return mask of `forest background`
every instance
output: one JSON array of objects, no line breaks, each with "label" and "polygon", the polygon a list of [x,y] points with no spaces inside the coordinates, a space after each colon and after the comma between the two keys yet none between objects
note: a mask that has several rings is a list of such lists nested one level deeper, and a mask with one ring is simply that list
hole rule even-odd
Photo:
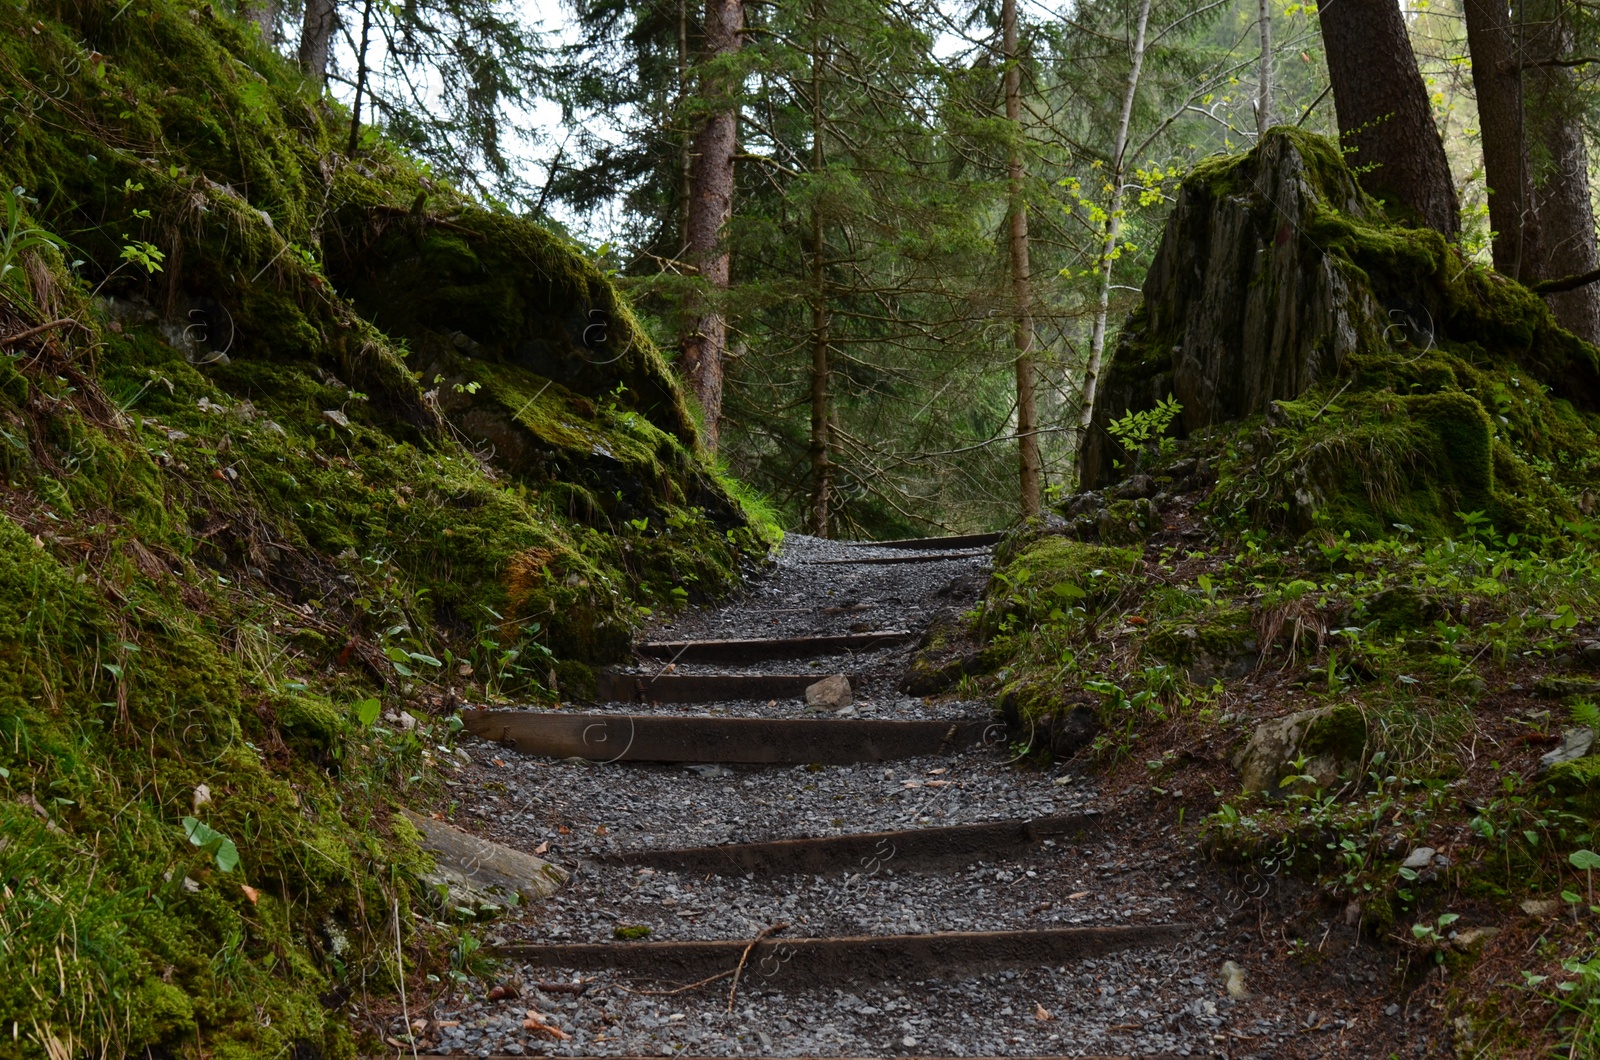
[{"label": "forest background", "polygon": [[[1181,175],[1206,155],[1247,150],[1271,123],[1339,136],[1317,6],[1273,0],[1093,0],[1073,4],[851,0],[577,0],[557,9],[497,0],[237,1],[268,37],[352,109],[351,146],[373,121],[448,177],[577,238],[630,293],[654,339],[673,352],[699,403],[703,433],[729,472],[772,497],[789,525],[827,536],[882,537],[1003,527],[1074,485],[1074,457],[1095,373],[1137,295]],[[1500,9],[1521,108],[1513,135],[1527,184],[1569,185],[1574,157],[1586,173],[1594,118],[1591,11],[1553,2]],[[1532,280],[1584,271],[1554,260],[1513,269],[1495,258],[1493,223],[1463,0],[1404,4],[1403,20],[1448,162],[1459,214],[1444,225],[1470,258]],[[1558,205],[1593,250],[1591,180]],[[1524,120],[1566,132],[1565,159]],[[1557,306],[1564,323],[1592,341],[1600,337]],[[1575,312],[1594,316],[1587,292]]]}]

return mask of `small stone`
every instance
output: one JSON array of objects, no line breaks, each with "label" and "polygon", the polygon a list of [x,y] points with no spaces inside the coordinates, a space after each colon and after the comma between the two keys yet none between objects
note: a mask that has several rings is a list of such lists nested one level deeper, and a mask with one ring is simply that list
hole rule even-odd
[{"label": "small stone", "polygon": [[1520,903],[1520,907],[1524,913],[1530,916],[1542,918],[1550,916],[1559,912],[1561,908],[1561,903],[1554,899],[1527,899]]},{"label": "small stone", "polygon": [[852,689],[848,680],[844,675],[831,675],[807,687],[804,694],[805,700],[808,710],[819,711],[835,711],[851,705],[853,701]]},{"label": "small stone", "polygon": [[1242,967],[1232,960],[1228,960],[1222,965],[1221,972],[1224,988],[1229,996],[1240,1001],[1248,996],[1245,973]]},{"label": "small stone", "polygon": [[1417,847],[1410,853],[1402,863],[1402,867],[1414,870],[1420,870],[1430,866],[1436,853],[1433,847]]},{"label": "small stone", "polygon": [[349,428],[350,422],[346,414],[339,410],[323,410],[322,416],[337,426]]},{"label": "small stone", "polygon": [[901,1044],[907,1048],[914,1048],[918,1043],[918,1039],[910,1035],[906,1035],[902,1040]]},{"label": "small stone", "polygon": [[1398,1014],[1400,1010],[1400,1006],[1396,1003],[1392,1003],[1385,1008],[1384,1013],[1387,1016],[1394,1016]]},{"label": "small stone", "polygon": [[1451,945],[1456,949],[1463,952],[1469,952],[1476,949],[1499,933],[1499,929],[1491,927],[1472,927],[1457,932],[1451,941]]},{"label": "small stone", "polygon": [[1579,645],[1580,652],[1587,663],[1594,665],[1600,665],[1600,641],[1586,641]]}]

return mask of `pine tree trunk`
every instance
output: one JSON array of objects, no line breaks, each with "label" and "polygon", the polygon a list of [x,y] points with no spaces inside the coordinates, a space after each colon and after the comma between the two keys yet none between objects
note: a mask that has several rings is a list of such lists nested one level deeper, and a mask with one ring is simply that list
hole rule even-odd
[{"label": "pine tree trunk", "polygon": [[1024,195],[1025,167],[1022,153],[1021,82],[1016,0],[1002,0],[1005,105],[1011,139],[1008,163],[1009,195],[1009,243],[1013,300],[1020,494],[1022,512],[1025,518],[1037,517],[1041,511],[1042,463],[1038,434],[1036,388],[1036,368],[1032,350],[1034,339],[1027,206]]},{"label": "pine tree trunk", "polygon": [[367,88],[368,71],[367,60],[370,38],[373,0],[365,0],[363,7],[360,42],[357,51],[357,77],[352,107],[352,114],[347,155],[353,158],[359,146],[363,98]]},{"label": "pine tree trunk", "polygon": [[1092,422],[1098,379],[1103,363],[1115,247],[1120,234],[1127,139],[1143,63],[1151,0],[1142,0],[1139,14],[1130,70],[1115,138],[1108,182],[1111,188],[1099,263],[1100,280],[1088,358],[1081,388],[1077,440],[1080,449]]},{"label": "pine tree trunk", "polygon": [[[687,318],[680,367],[698,401],[703,417],[703,441],[714,453],[718,443],[726,343],[726,322],[720,296],[729,285],[730,261],[724,229],[732,214],[738,110],[730,98],[738,89],[738,83],[719,71],[702,79],[701,96],[716,107],[695,135],[692,148],[691,183],[686,248],[689,261],[696,266],[702,293]],[[705,51],[707,59],[714,63],[738,52],[742,41],[743,9],[741,0],[706,0]]]},{"label": "pine tree trunk", "polygon": [[301,36],[298,52],[298,60],[303,73],[319,83],[323,83],[326,78],[332,40],[338,21],[336,0],[306,0]]},{"label": "pine tree trunk", "polygon": [[1319,0],[1318,11],[1342,144],[1360,182],[1367,192],[1413,211],[1424,224],[1452,238],[1459,229],[1458,202],[1441,139],[1431,114],[1427,92],[1421,77],[1397,0]]},{"label": "pine tree trunk", "polygon": [[[824,218],[820,207],[814,200],[811,207],[812,355],[810,386],[810,456],[811,486],[808,517],[809,530],[816,536],[826,538],[830,536],[832,478],[829,383],[830,379],[830,327],[826,268],[827,262]],[[821,48],[813,48],[811,86],[812,134],[811,167],[813,175],[820,179],[826,164],[823,141],[825,120],[822,75],[824,59]]]},{"label": "pine tree trunk", "polygon": [[1496,271],[1524,282],[1535,278],[1540,259],[1538,222],[1532,207],[1532,191],[1527,151],[1521,71],[1517,69],[1513,29],[1507,0],[1464,0],[1464,12],[1479,119],[1491,228],[1494,232],[1493,258]]},{"label": "pine tree trunk", "polygon": [[1272,58],[1270,0],[1259,0],[1258,19],[1260,50],[1259,78],[1256,117],[1258,136],[1264,134],[1272,122],[1271,106],[1272,102]]},{"label": "pine tree trunk", "polygon": [[[1571,52],[1571,28],[1554,0],[1535,0],[1520,11],[1524,19],[1521,58],[1526,70],[1525,92],[1530,152],[1540,159],[1532,175],[1534,210],[1537,218],[1540,258],[1537,268],[1539,279],[1557,279],[1589,272],[1597,267],[1596,237],[1590,195],[1587,154],[1578,91],[1569,68],[1541,65]],[[1589,342],[1600,342],[1600,285],[1592,284],[1545,297],[1560,324]]]},{"label": "pine tree trunk", "polygon": [[274,44],[280,9],[280,0],[242,0],[238,5],[238,12],[241,17],[256,25],[264,41],[270,46]]}]

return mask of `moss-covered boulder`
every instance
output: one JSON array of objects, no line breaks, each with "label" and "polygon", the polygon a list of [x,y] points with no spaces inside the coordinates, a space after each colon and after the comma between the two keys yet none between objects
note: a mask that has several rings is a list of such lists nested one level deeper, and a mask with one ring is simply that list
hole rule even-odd
[{"label": "moss-covered boulder", "polygon": [[1133,549],[1082,542],[1059,534],[1019,537],[1002,547],[979,619],[979,631],[985,636],[1045,622],[1074,608],[1099,609],[1117,597],[1141,567],[1141,554]]},{"label": "moss-covered boulder", "polygon": [[1218,481],[1209,511],[1218,523],[1239,528],[1268,525],[1298,533],[1316,529],[1374,537],[1400,532],[1431,536],[1462,531],[1461,513],[1475,513],[1498,533],[1553,535],[1577,515],[1577,499],[1595,486],[1600,467],[1592,455],[1600,438],[1600,352],[1559,327],[1537,295],[1473,262],[1431,230],[1401,227],[1360,191],[1333,144],[1303,132],[1279,128],[1247,154],[1202,162],[1184,181],[1145,283],[1143,300],[1124,328],[1107,366],[1091,429],[1080,450],[1080,485],[1100,489],[1139,466],[1141,455],[1124,447],[1112,425],[1171,397],[1182,407],[1170,430],[1181,438],[1209,437]]}]

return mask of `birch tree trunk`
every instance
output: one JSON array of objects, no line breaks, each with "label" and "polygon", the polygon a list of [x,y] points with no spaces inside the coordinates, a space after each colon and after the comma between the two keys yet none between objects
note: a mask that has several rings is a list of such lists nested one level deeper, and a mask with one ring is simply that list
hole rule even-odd
[{"label": "birch tree trunk", "polygon": [[1141,74],[1151,0],[1141,0],[1129,75],[1114,141],[1111,169],[1109,176],[1110,191],[1099,265],[1100,279],[1088,359],[1081,388],[1077,438],[1080,447],[1092,420],[1097,384],[1103,360],[1115,248],[1121,225],[1126,148],[1133,107]]},{"label": "birch tree trunk", "polygon": [[706,0],[705,51],[711,69],[701,82],[701,99],[714,107],[693,139],[686,248],[688,260],[697,267],[701,292],[687,317],[680,366],[703,414],[703,442],[714,453],[718,444],[727,332],[721,297],[729,285],[730,257],[724,230],[732,215],[738,112],[736,97],[740,85],[725,67],[726,62],[740,50],[743,30],[742,0]]},{"label": "birch tree trunk", "polygon": [[1024,194],[1025,166],[1022,152],[1021,81],[1016,0],[1003,0],[1002,10],[1005,108],[1011,137],[1008,164],[1009,196],[1009,243],[1013,301],[1020,498],[1023,517],[1037,517],[1041,510],[1042,464],[1038,434],[1036,388],[1036,367],[1032,351],[1034,336],[1032,307],[1027,205]]},{"label": "birch tree trunk", "polygon": [[1271,125],[1272,79],[1272,57],[1270,0],[1259,0],[1258,13],[1258,22],[1261,54],[1259,68],[1256,119],[1258,135],[1264,134]]},{"label": "birch tree trunk", "polygon": [[1522,73],[1518,66],[1510,10],[1505,0],[1464,0],[1464,13],[1480,127],[1491,227],[1494,232],[1493,259],[1496,270],[1523,282],[1536,279],[1541,256],[1538,245],[1539,227],[1533,204],[1525,122]]},{"label": "birch tree trunk", "polygon": [[298,61],[303,73],[320,84],[326,80],[331,43],[338,21],[336,0],[306,0],[298,53]]}]

